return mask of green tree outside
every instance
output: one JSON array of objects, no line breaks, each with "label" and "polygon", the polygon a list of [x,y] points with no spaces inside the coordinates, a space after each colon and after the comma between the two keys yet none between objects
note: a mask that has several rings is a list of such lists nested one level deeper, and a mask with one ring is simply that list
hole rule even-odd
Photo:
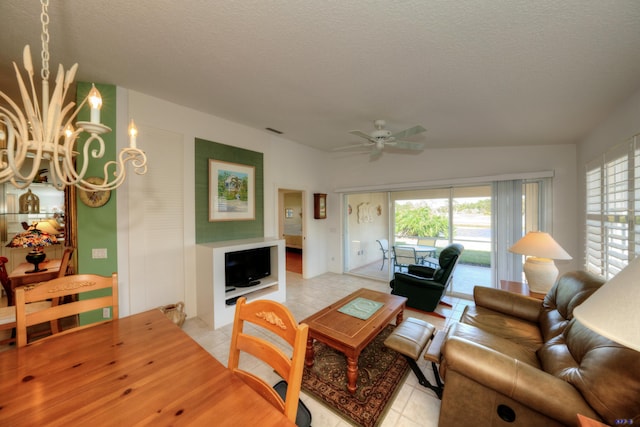
[{"label": "green tree outside", "polygon": [[407,203],[408,204],[396,205],[395,220],[395,231],[397,236],[407,237],[409,236],[432,237],[436,237],[449,238],[449,228],[448,219],[446,215],[436,213],[429,206],[414,206],[413,204]]}]

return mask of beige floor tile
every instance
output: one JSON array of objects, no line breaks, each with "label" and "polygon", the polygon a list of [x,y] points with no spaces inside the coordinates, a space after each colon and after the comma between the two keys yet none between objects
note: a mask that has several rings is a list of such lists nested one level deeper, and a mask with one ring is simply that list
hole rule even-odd
[{"label": "beige floor tile", "polygon": [[[307,280],[302,278],[300,274],[287,272],[287,299],[285,304],[299,321],[332,303],[363,287],[385,292],[390,292],[388,283],[355,276],[329,273]],[[382,427],[415,426],[436,426],[439,412],[440,402],[432,391],[420,386],[414,374],[410,370],[390,406],[389,411],[381,423]],[[231,330],[229,326],[215,330],[209,330],[205,323],[196,318],[190,318],[185,323],[183,329],[203,347],[224,364],[227,364]],[[314,427],[338,427],[351,425],[322,404],[303,392],[302,399],[312,412]],[[423,312],[407,309],[404,318],[411,317],[423,319],[440,329],[447,327],[450,319],[443,319]],[[439,307],[437,311],[452,316],[458,315],[466,304],[455,298],[449,298],[454,307]],[[273,374],[273,383],[277,382],[277,376],[266,368],[256,365],[256,374],[270,378]],[[429,364],[422,360],[419,365],[429,380],[433,382],[433,373]],[[251,363],[241,361],[241,365],[252,367]]]}]

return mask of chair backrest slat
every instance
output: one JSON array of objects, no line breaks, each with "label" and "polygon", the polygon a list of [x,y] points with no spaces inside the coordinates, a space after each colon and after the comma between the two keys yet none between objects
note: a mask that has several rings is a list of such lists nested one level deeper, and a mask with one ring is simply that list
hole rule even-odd
[{"label": "chair backrest slat", "polygon": [[[109,307],[111,311],[111,318],[115,319],[119,316],[118,303],[117,273],[113,273],[110,277],[88,274],[63,276],[46,282],[16,288],[16,325],[17,343],[19,347],[27,345],[27,327],[36,324],[47,322],[56,321],[62,318],[90,311]],[[86,294],[76,301],[65,304],[55,305],[46,309],[31,313],[26,311],[26,304],[48,300],[58,300],[64,297],[77,294]],[[92,292],[105,289],[110,291],[110,295],[105,296],[102,292]],[[98,322],[76,328],[75,329],[93,326],[102,322]],[[105,319],[106,322],[112,319]]]},{"label": "chair backrest slat", "polygon": [[[290,419],[295,422],[301,386],[308,331],[308,326],[304,324],[298,324],[293,316],[285,306],[277,302],[268,300],[257,300],[248,304],[245,297],[241,297],[236,303],[236,309],[229,356],[228,367]],[[287,381],[287,391],[284,401],[278,395],[273,387],[260,378],[239,368],[241,352],[248,353],[266,363]],[[274,334],[282,339],[267,340],[263,334],[249,334],[245,328],[245,323],[251,323],[251,332],[257,329],[266,334]],[[282,342],[288,344],[288,348],[283,348],[275,343]],[[285,353],[291,351],[291,356]]]},{"label": "chair backrest slat", "polygon": [[58,277],[62,277],[67,275],[69,269],[71,257],[72,257],[74,250],[73,248],[65,248],[61,261]]}]

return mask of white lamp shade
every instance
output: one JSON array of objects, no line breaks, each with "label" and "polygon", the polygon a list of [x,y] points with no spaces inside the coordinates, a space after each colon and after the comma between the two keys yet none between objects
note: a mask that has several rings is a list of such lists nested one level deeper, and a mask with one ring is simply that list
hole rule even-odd
[{"label": "white lamp shade", "polygon": [[569,260],[573,258],[547,233],[538,231],[531,231],[509,248],[510,252],[524,255],[550,259]]},{"label": "white lamp shade", "polygon": [[531,291],[533,292],[546,294],[554,284],[558,274],[558,270],[553,261],[555,259],[573,259],[547,232],[532,231],[528,233],[512,246],[509,249],[510,252],[528,256],[523,268],[527,282]]},{"label": "white lamp shade", "polygon": [[35,226],[35,228],[41,231],[51,235],[55,235],[60,234],[60,231],[53,226],[49,221],[39,221]]},{"label": "white lamp shade", "polygon": [[636,258],[612,279],[607,282],[584,302],[573,310],[574,316],[587,327],[595,332],[629,348],[640,351],[640,258]]}]

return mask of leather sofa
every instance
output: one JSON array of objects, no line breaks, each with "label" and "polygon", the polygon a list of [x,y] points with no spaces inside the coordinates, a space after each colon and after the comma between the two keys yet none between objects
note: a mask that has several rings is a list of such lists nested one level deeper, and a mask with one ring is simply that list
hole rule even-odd
[{"label": "leather sofa", "polygon": [[[573,309],[587,298],[604,283],[604,279],[578,271],[565,274],[558,279],[543,301],[496,289],[476,287],[474,291],[475,306],[467,306],[459,322],[451,325],[442,348],[440,373],[445,383],[439,421],[439,426],[578,426],[577,413],[613,425],[640,423],[640,352],[622,346],[588,329],[573,317]],[[602,307],[610,311],[616,307]]]},{"label": "leather sofa", "polygon": [[390,284],[392,294],[407,297],[407,306],[428,312],[433,312],[444,295],[449,284],[452,279],[454,270],[464,249],[462,245],[454,243],[448,246],[442,250],[439,256],[439,266],[436,268],[414,264],[408,265],[408,273],[396,272],[393,279]]}]

